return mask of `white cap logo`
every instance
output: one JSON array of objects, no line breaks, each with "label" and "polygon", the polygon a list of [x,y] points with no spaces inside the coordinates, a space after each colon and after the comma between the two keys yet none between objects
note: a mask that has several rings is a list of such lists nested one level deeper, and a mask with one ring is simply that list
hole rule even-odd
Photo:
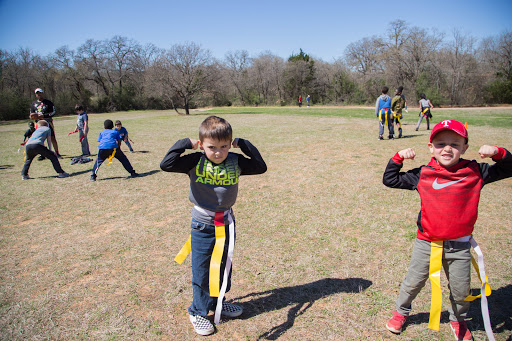
[{"label": "white cap logo", "polygon": [[451,122],[451,120],[445,120],[441,122],[444,126],[445,127],[449,127],[449,125]]}]

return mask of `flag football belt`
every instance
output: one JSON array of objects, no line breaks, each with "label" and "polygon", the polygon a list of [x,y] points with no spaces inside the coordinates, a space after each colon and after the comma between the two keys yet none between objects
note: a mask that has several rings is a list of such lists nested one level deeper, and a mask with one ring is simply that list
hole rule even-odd
[{"label": "flag football belt", "polygon": [[426,113],[430,108],[428,107],[426,108],[423,110],[422,109],[421,115],[425,115]]},{"label": "flag football belt", "polygon": [[[443,254],[443,241],[432,241],[431,246],[429,274],[432,289],[431,298],[431,306],[428,329],[439,330],[440,319],[442,303],[442,295],[440,283],[440,276]],[[472,301],[481,297],[481,308],[485,329],[489,340],[494,340],[489,315],[487,298],[491,293],[491,288],[488,283],[488,279],[485,273],[484,262],[483,255],[479,246],[472,236],[469,241],[478,257],[478,263],[471,254],[471,261],[475,269],[482,284],[481,289],[481,295],[474,296],[470,293],[465,299],[465,301]]]},{"label": "flag football belt", "polygon": [[393,117],[396,118],[398,123],[400,123],[400,119],[402,118],[402,114],[396,111],[392,111]]},{"label": "flag football belt", "polygon": [[[384,108],[379,110],[379,120],[381,123],[382,124],[385,120],[386,127],[388,124],[388,108]],[[383,120],[382,116],[386,117]],[[384,112],[384,115],[381,114]]]},{"label": "flag football belt", "polygon": [[113,152],[108,158],[108,162],[107,165],[111,164],[114,157],[116,153],[117,148],[115,148],[114,147]]},{"label": "flag football belt", "polygon": [[[210,262],[209,277],[209,289],[211,297],[218,297],[214,320],[215,325],[219,323],[222,309],[222,302],[227,289],[228,279],[231,268],[234,248],[235,226],[233,218],[230,210],[223,212],[212,212],[196,206],[196,209],[205,212],[214,217],[215,231],[215,242]],[[182,263],[191,251],[191,235],[187,241],[174,259],[178,264]],[[226,240],[226,228],[228,228],[228,249],[222,283],[220,280],[221,276],[220,271]],[[225,225],[227,221],[228,226]]]}]

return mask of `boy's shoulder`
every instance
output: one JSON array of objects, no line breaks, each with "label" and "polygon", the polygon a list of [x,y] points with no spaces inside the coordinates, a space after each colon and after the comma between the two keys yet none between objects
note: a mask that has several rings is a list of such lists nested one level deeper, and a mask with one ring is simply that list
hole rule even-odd
[{"label": "boy's shoulder", "polygon": [[102,131],[101,130],[100,135],[104,136],[108,136],[115,135],[119,134],[117,130],[113,129],[106,129]]}]

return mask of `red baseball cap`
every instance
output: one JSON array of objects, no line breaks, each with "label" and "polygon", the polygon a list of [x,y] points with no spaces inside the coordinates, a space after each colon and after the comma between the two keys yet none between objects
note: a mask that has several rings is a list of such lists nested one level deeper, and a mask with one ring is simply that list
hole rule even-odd
[{"label": "red baseball cap", "polygon": [[440,132],[442,131],[449,130],[453,131],[466,139],[466,144],[468,141],[468,133],[466,128],[465,125],[458,121],[454,120],[444,120],[436,124],[432,130],[430,137],[430,142],[432,142],[433,138]]}]

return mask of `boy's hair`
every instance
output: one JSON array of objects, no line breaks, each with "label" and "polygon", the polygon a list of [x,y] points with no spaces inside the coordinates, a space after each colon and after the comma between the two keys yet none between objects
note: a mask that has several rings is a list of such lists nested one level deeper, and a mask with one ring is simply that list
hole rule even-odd
[{"label": "boy's hair", "polygon": [[31,127],[35,127],[35,123],[33,121],[29,121],[31,122],[28,122],[28,125],[31,129]]},{"label": "boy's hair", "polygon": [[107,129],[112,129],[114,126],[113,121],[109,119],[108,119],[104,121],[104,128]]},{"label": "boy's hair", "polygon": [[41,126],[46,126],[46,127],[48,126],[48,122],[44,120],[39,120],[37,123],[39,128]]},{"label": "boy's hair", "polygon": [[426,99],[426,95],[424,93],[420,93],[420,98],[422,99]]},{"label": "boy's hair", "polygon": [[202,143],[205,138],[209,138],[214,139],[221,141],[226,140],[232,140],[232,130],[231,126],[225,119],[215,116],[209,116],[202,122],[199,128],[199,139]]},{"label": "boy's hair", "polygon": [[75,112],[78,111],[84,111],[84,109],[82,105],[78,104],[76,104],[75,107]]},{"label": "boy's hair", "polygon": [[389,90],[390,89],[386,86],[385,86],[383,87],[382,88],[382,94],[387,94]]},{"label": "boy's hair", "polygon": [[120,120],[116,120],[115,123],[115,125],[122,125],[121,121]]},{"label": "boy's hair", "polygon": [[403,86],[400,86],[396,89],[401,93],[402,93],[404,88]]}]

